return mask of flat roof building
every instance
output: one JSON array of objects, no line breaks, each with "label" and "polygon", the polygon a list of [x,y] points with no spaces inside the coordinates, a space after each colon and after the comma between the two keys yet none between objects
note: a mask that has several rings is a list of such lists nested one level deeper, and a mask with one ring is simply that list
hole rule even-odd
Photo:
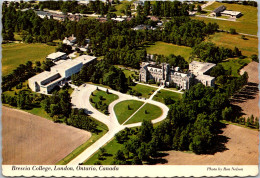
[{"label": "flat roof building", "polygon": [[52,53],[47,56],[46,59],[48,59],[55,62],[56,61],[63,59],[66,59],[67,57],[66,53],[62,52],[54,52],[56,53]]},{"label": "flat roof building", "polygon": [[91,63],[97,59],[97,58],[93,56],[83,55],[77,58],[73,59],[66,60],[52,67],[51,67],[50,71],[45,71],[32,77],[28,80],[29,86],[33,92],[39,92],[45,94],[49,94],[53,88],[59,85],[61,85],[67,82],[73,74],[79,73],[84,64],[85,65]]}]

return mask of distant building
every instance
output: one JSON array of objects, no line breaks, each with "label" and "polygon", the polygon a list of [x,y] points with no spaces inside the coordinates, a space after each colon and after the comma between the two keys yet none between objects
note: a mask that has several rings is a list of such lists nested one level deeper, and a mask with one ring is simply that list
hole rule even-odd
[{"label": "distant building", "polygon": [[221,11],[222,12],[227,9],[226,8],[224,5],[222,5],[212,11],[211,16],[215,16],[216,17],[221,15]]},{"label": "distant building", "polygon": [[118,22],[122,22],[126,20],[125,18],[121,18],[117,17],[118,18],[112,18],[110,19]]},{"label": "distant building", "polygon": [[140,25],[139,25],[133,28],[133,30],[154,30],[157,28],[150,26],[152,25],[146,25],[142,24]]},{"label": "distant building", "polygon": [[222,6],[220,6],[212,11],[210,15],[211,16],[217,17],[218,16],[228,16],[234,18],[238,18],[242,16],[242,13],[237,11],[226,10],[226,8],[223,4]]},{"label": "distant building", "polygon": [[71,46],[75,44],[76,42],[76,36],[75,38],[73,33],[72,36],[68,37],[65,37],[64,41],[63,39],[63,44],[70,45]]},{"label": "distant building", "polygon": [[212,63],[207,63],[195,61],[192,61],[189,65],[189,71],[196,76],[195,78],[195,82],[199,82],[205,85],[206,86],[214,86],[215,78],[216,77],[213,77],[209,76],[210,71],[217,65]]},{"label": "distant building", "polygon": [[225,11],[221,12],[221,15],[224,16],[229,16],[233,18],[238,18],[242,16],[242,13],[237,11],[223,10]]},{"label": "distant building", "polygon": [[156,22],[159,21],[159,18],[155,16],[151,16],[150,18],[151,20]]},{"label": "distant building", "polygon": [[46,59],[48,59],[54,62],[58,61],[59,60],[66,59],[67,57],[66,53],[62,52],[54,52],[56,53],[52,53],[47,56]]},{"label": "distant building", "polygon": [[45,71],[32,77],[28,80],[29,86],[33,92],[39,92],[43,94],[49,94],[55,87],[66,83],[70,78],[73,74],[78,73],[81,69],[83,65],[86,65],[91,63],[95,61],[96,57],[86,55],[82,55],[75,59],[71,60],[67,60],[59,64],[52,67],[50,71]]},{"label": "distant building", "polygon": [[134,2],[133,3],[133,4],[135,8],[136,11],[137,9],[138,5],[143,6],[144,6],[144,2],[142,1],[136,1]]}]

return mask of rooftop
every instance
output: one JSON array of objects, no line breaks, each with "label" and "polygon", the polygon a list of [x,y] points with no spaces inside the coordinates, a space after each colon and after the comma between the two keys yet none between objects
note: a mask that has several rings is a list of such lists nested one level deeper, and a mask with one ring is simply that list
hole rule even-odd
[{"label": "rooftop", "polygon": [[206,63],[197,61],[193,61],[189,64],[192,65],[194,65],[198,67],[194,70],[197,71],[204,73],[207,72],[207,71],[217,65],[213,63]]},{"label": "rooftop", "polygon": [[200,80],[205,80],[210,81],[216,78],[214,77],[212,77],[208,75],[199,75],[195,77],[197,78],[195,79]]},{"label": "rooftop", "polygon": [[235,15],[235,16],[240,14],[241,12],[236,11],[224,10],[224,11],[220,13],[222,13],[230,15]]},{"label": "rooftop", "polygon": [[83,63],[83,65],[92,61],[96,59],[96,57],[95,56],[83,55],[81,56],[80,56],[74,59],[74,62],[76,60]]},{"label": "rooftop", "polygon": [[52,67],[51,66],[51,71],[58,70],[62,70],[62,71],[72,68],[72,67],[77,65],[83,62],[81,61],[79,61],[74,59],[74,60],[69,59],[64,62],[58,65],[56,65]]},{"label": "rooftop", "polygon": [[57,52],[49,54],[46,58],[53,59],[55,59],[62,56],[66,54],[67,53],[61,52]]},{"label": "rooftop", "polygon": [[213,12],[218,13],[219,13],[225,10],[227,8],[223,5],[222,5],[217,8],[213,10]]},{"label": "rooftop", "polygon": [[30,78],[29,80],[33,80],[39,82],[40,83],[45,80],[58,74],[60,73],[54,72],[45,71],[43,72],[38,74]]}]

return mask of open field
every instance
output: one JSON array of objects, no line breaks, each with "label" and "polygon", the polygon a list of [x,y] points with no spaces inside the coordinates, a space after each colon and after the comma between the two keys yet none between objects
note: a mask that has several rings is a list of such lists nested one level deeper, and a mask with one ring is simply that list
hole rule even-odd
[{"label": "open field", "polygon": [[251,59],[247,58],[243,59],[233,58],[231,59],[229,59],[220,63],[220,65],[221,63],[223,67],[226,71],[227,70],[231,67],[232,72],[232,76],[237,77],[239,76],[239,70],[244,66],[251,62]]},{"label": "open field", "polygon": [[180,100],[182,98],[182,94],[180,94],[178,93],[165,90],[161,89],[163,90],[159,90],[161,91],[157,93],[153,98],[153,100],[158,101],[164,103],[164,98],[171,98],[175,100]]},{"label": "open field", "polygon": [[[143,103],[143,102],[135,100],[127,100],[120,102],[116,104],[114,108],[115,112],[115,113],[120,124],[121,124],[133,114]],[[129,105],[130,109],[128,107]]]},{"label": "open field", "polygon": [[57,163],[57,165],[65,165],[67,164],[73,159],[94,143],[104,135],[107,133],[108,129],[106,125],[96,120],[95,120],[98,124],[97,129],[101,131],[102,132],[96,133],[92,133],[92,135],[89,140],[88,140],[84,143],[71,152],[71,153]]},{"label": "open field", "polygon": [[248,57],[250,58],[252,54],[254,54],[258,55],[258,38],[254,37],[251,37],[247,36],[245,40],[241,38],[241,35],[234,35],[224,32],[220,32],[209,36],[206,40],[207,41],[215,43],[218,46],[222,46],[226,48],[234,49],[234,47],[238,47],[241,51],[243,55]]},{"label": "open field", "polygon": [[259,117],[259,108],[258,104],[259,100],[259,91],[258,87],[259,83],[258,74],[258,63],[257,63],[253,61],[253,62],[250,63],[242,69],[240,70],[241,74],[245,71],[247,72],[249,77],[248,81],[248,85],[243,88],[242,91],[241,91],[232,98],[232,100],[231,104],[235,105],[241,108],[242,115],[246,116],[244,117],[249,117],[253,114],[256,118],[256,116]]},{"label": "open field", "polygon": [[29,60],[33,62],[38,61],[44,61],[47,55],[51,53],[55,52],[55,46],[49,46],[45,44],[34,43],[32,44],[26,44],[22,43],[16,44],[12,43],[10,44],[2,44],[2,74],[5,75],[9,74],[9,73],[21,64],[25,64]]},{"label": "open field", "polygon": [[117,16],[124,15],[126,14],[121,13],[121,10],[126,10],[127,5],[131,5],[134,0],[129,1],[131,0],[124,0],[119,2],[121,3],[116,5],[115,6],[116,12],[114,12]]},{"label": "open field", "polygon": [[144,105],[131,119],[126,122],[126,124],[129,124],[141,122],[144,120],[152,120],[157,118],[162,115],[162,109],[159,107],[152,104],[150,104],[148,103]]},{"label": "open field", "polygon": [[[104,113],[105,113],[105,110],[101,110],[101,109],[98,103],[101,101],[103,106],[104,105],[110,106],[108,105],[114,101],[119,98],[117,95],[109,93],[108,95],[105,91],[98,90],[100,91],[96,90],[93,92],[94,96],[90,96],[91,101],[92,99],[91,105],[97,109],[101,112]],[[96,108],[95,103],[97,103],[97,108]]]},{"label": "open field", "polygon": [[211,22],[215,22],[219,24],[220,28],[221,29],[225,30],[229,30],[231,28],[237,29],[235,30],[240,33],[244,33],[248,34],[257,35],[258,28],[257,23],[258,19],[257,18],[257,7],[248,6],[235,4],[222,3],[218,2],[214,2],[214,3],[206,8],[205,9],[209,10],[213,10],[218,7],[222,5],[226,6],[228,11],[229,10],[238,11],[242,13],[243,15],[242,17],[238,18],[236,22],[229,21],[223,20],[212,19],[208,18],[198,17],[191,17],[196,19],[203,20],[207,23]]},{"label": "open field", "polygon": [[136,86],[129,86],[134,90],[135,90],[143,95],[142,96],[142,97],[149,98],[156,89],[156,88],[143,85],[139,84],[134,85]]},{"label": "open field", "polygon": [[2,128],[3,148],[2,152],[3,158],[3,164],[29,165],[33,164],[38,165],[49,165],[54,164],[66,156],[75,149],[83,143],[87,141],[91,136],[90,132],[85,131],[61,124],[54,123],[50,121],[45,119],[22,111],[9,108],[5,107],[2,107],[2,122],[3,130]]},{"label": "open field", "polygon": [[155,44],[154,45],[150,45],[146,48],[147,52],[147,54],[159,54],[167,56],[171,55],[169,54],[179,55],[185,58],[186,61],[188,61],[190,54],[192,50],[190,47],[182,46],[180,46],[168,43],[162,42],[155,42]]},{"label": "open field", "polygon": [[192,153],[188,153],[177,151],[168,151],[164,153],[170,154],[162,158],[167,160],[167,165],[258,165],[258,144],[259,140],[258,135],[258,131],[256,131],[249,129],[233,125],[227,125],[227,127],[223,129],[223,136],[227,137],[228,141],[225,146],[227,150],[222,152],[218,152],[213,155],[197,155]]}]

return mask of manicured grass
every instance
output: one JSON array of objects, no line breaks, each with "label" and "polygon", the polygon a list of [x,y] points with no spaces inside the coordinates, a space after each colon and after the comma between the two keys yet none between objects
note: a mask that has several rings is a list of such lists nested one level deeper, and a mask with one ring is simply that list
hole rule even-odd
[{"label": "manicured grass", "polygon": [[245,40],[241,38],[241,35],[233,35],[228,33],[222,32],[218,32],[220,33],[215,33],[214,35],[210,35],[206,40],[207,41],[215,43],[218,46],[222,46],[226,48],[229,48],[233,50],[235,46],[239,48],[240,51],[241,49],[242,54],[248,57],[249,57],[253,54],[258,54],[258,39],[259,38],[246,36],[246,38]]},{"label": "manicured grass", "polygon": [[142,95],[142,97],[149,98],[152,93],[156,90],[156,88],[143,85],[139,84],[134,85],[136,86],[130,86],[131,89],[132,87],[132,89],[137,91],[141,93]]},{"label": "manicured grass", "polygon": [[232,72],[232,76],[237,77],[239,76],[239,71],[242,67],[251,62],[251,60],[247,58],[245,59],[239,59],[235,58],[237,59],[229,59],[225,61],[220,63],[224,68],[224,69],[228,70],[231,66]]},{"label": "manicured grass", "polygon": [[129,120],[127,122],[125,125],[128,124],[142,122],[144,120],[152,120],[157,118],[162,115],[162,109],[159,107],[152,104],[147,103]]},{"label": "manicured grass", "polygon": [[16,44],[13,43],[9,44],[2,44],[2,74],[5,75],[9,74],[9,73],[21,64],[25,64],[28,60],[33,62],[38,61],[44,61],[47,55],[51,53],[55,52],[55,46],[49,46],[45,44],[40,44],[36,43],[32,44],[26,44],[22,43]]},{"label": "manicured grass", "polygon": [[180,94],[178,93],[165,90],[161,89],[163,90],[161,90],[158,92],[157,93],[153,98],[153,100],[158,101],[164,103],[164,98],[171,98],[177,101],[178,99],[179,101],[182,97],[182,94]]},{"label": "manicured grass", "polygon": [[[93,107],[94,107],[100,111],[101,112],[106,114],[105,111],[106,110],[101,110],[101,109],[98,103],[101,101],[103,106],[104,105],[110,106],[108,105],[119,98],[117,95],[109,93],[109,94],[104,91],[100,90],[96,90],[93,92],[94,96],[92,96],[91,94],[90,99],[92,99],[92,102],[91,103]],[[97,108],[94,106],[96,106],[95,103],[97,103],[98,107]],[[102,100],[99,98],[102,97]]]},{"label": "manicured grass", "polygon": [[100,160],[98,158],[99,153],[101,156],[101,151],[100,150],[98,151],[85,162],[82,164],[87,165],[93,165],[98,161],[100,161],[102,165],[110,165],[112,164],[114,155],[116,154],[118,150],[122,150],[124,146],[122,145],[124,144],[117,143],[116,139],[114,137],[111,141],[104,146],[102,147],[105,148],[107,154],[104,156],[102,156],[104,158]]},{"label": "manicured grass", "polygon": [[108,130],[107,126],[104,124],[98,121],[96,121],[98,124],[97,129],[101,131],[97,135],[96,133],[92,133],[92,134],[91,138],[77,148],[64,158],[57,163],[57,165],[65,165],[67,164],[73,159],[85,150],[105,134]]},{"label": "manicured grass", "polygon": [[121,69],[124,73],[126,78],[130,77],[129,76],[133,79],[133,77],[139,77],[138,72],[136,75],[135,71],[134,71],[127,69],[121,68],[120,65],[114,65],[116,68]]},{"label": "manicured grass", "polygon": [[122,13],[121,14],[121,10],[126,10],[127,5],[131,5],[134,0],[128,1],[129,0],[124,0],[119,2],[121,3],[116,5],[115,6],[116,11],[114,12],[112,13],[114,13],[118,16],[122,15],[126,15]]},{"label": "manicured grass", "polygon": [[257,15],[257,7],[248,6],[235,4],[222,3],[218,2],[214,2],[214,3],[206,8],[206,9],[211,10],[213,10],[218,7],[222,5],[226,6],[228,11],[229,10],[238,11],[242,13],[243,15],[242,17],[238,18],[236,22],[222,20],[212,19],[200,17],[192,17],[197,19],[204,20],[206,23],[211,22],[215,22],[219,24],[220,28],[221,29],[226,30],[230,30],[228,29],[232,28],[236,29],[237,32],[250,34],[255,35],[257,35],[258,28],[257,23],[258,22]]},{"label": "manicured grass", "polygon": [[155,44],[153,45],[149,45],[146,49],[148,54],[159,54],[167,56],[171,55],[169,54],[179,55],[183,57],[188,61],[190,54],[192,50],[190,47],[182,46],[180,46],[168,43],[162,42],[155,42]]},{"label": "manicured grass", "polygon": [[[127,101],[123,101],[116,104],[114,108],[116,116],[120,124],[121,124],[127,120],[134,112],[140,108],[143,103],[143,102],[135,100],[125,100]],[[128,107],[129,105],[130,109]]]}]

